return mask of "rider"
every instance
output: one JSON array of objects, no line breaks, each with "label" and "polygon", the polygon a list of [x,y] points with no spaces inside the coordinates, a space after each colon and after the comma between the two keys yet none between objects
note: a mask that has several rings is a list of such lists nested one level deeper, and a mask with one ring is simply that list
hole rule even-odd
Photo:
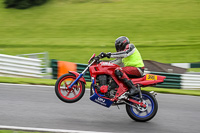
[{"label": "rider", "polygon": [[140,54],[136,47],[135,48],[134,44],[130,44],[130,42],[128,38],[124,36],[120,36],[122,37],[117,38],[115,42],[116,52],[114,53],[106,53],[108,54],[103,53],[102,56],[110,58],[116,58],[118,59],[114,61],[116,65],[123,61],[124,67],[119,67],[115,69],[115,75],[121,80],[129,87],[129,91],[128,95],[132,95],[136,93],[138,93],[138,89],[136,88],[134,84],[129,78],[138,78],[142,76],[143,76],[144,70],[144,64]]}]

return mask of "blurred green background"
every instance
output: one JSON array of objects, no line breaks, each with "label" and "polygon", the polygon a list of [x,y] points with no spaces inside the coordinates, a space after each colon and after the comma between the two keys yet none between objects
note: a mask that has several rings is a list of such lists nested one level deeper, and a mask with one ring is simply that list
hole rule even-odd
[{"label": "blurred green background", "polygon": [[[200,62],[200,0],[48,0],[48,2],[40,6],[35,6],[28,9],[22,10],[11,8],[7,9],[3,3],[5,0],[0,0],[0,54],[7,54],[11,55],[37,53],[46,51],[49,52],[49,58],[60,60],[86,64],[88,60],[93,53],[99,54],[101,52],[115,52],[114,42],[117,37],[122,36],[126,36],[130,39],[131,43],[134,43],[139,50],[144,60],[153,60],[164,63],[185,63]],[[9,77],[0,77],[0,82],[6,83],[29,84],[55,85],[56,80],[50,79],[17,78]],[[142,89],[149,91],[156,91],[160,93],[170,93],[200,96],[200,90],[167,89],[147,87]],[[200,68],[195,68],[194,71],[200,71]],[[1,131],[11,133],[17,131],[5,131]],[[91,87],[90,86],[89,82],[86,87],[87,88]]]},{"label": "blurred green background", "polygon": [[116,38],[120,36],[126,36],[130,39],[131,43],[134,43],[141,53],[144,60],[153,60],[166,63],[184,62],[182,63],[200,62],[200,0],[114,0],[50,0],[43,5],[23,10],[15,9],[6,9],[3,0],[0,0],[0,53],[12,55],[34,53],[48,51],[49,53],[50,59],[54,59],[74,62],[79,63],[87,63],[87,61],[93,53],[99,54],[101,52],[115,52],[114,43]]}]

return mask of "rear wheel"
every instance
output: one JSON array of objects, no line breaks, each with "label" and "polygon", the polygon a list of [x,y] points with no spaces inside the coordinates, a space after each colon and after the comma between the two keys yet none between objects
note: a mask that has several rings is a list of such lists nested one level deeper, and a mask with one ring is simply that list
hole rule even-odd
[{"label": "rear wheel", "polygon": [[[150,120],[156,115],[158,109],[158,105],[157,101],[154,96],[150,93],[146,91],[142,91],[142,96],[143,102],[146,106],[147,107],[142,107],[136,104],[130,103],[134,106],[126,105],[126,110],[128,114],[133,120],[143,122]],[[130,97],[134,100],[140,101],[139,95],[135,95],[137,96]]]},{"label": "rear wheel", "polygon": [[79,81],[72,86],[73,87],[69,89],[69,86],[76,80],[76,76],[72,74],[65,74],[61,76],[57,81],[55,85],[55,91],[58,98],[64,102],[69,103],[77,102],[77,101],[81,99],[85,92],[85,83],[79,80]]}]

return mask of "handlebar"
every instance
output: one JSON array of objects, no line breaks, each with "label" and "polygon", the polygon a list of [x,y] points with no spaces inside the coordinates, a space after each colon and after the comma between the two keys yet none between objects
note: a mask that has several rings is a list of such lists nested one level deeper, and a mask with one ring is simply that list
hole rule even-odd
[{"label": "handlebar", "polygon": [[101,58],[106,58],[104,57],[110,58],[111,54],[110,52],[108,53],[101,52],[98,56]]},{"label": "handlebar", "polygon": [[[103,52],[102,52],[97,56],[93,55],[93,56],[88,62],[89,65],[92,61],[96,60],[94,61],[98,63],[99,63],[99,60],[106,57],[109,58],[110,58],[110,53],[107,54]],[[93,63],[94,63],[94,62],[93,61]]]}]

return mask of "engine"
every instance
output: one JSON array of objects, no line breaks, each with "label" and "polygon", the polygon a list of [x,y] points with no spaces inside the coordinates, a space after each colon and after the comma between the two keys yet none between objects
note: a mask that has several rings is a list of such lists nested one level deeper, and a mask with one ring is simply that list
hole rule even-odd
[{"label": "engine", "polygon": [[114,98],[117,91],[116,88],[117,90],[118,86],[112,78],[113,77],[111,77],[108,75],[98,75],[96,79],[96,83],[98,84],[95,85],[95,89],[97,89],[97,92],[101,94],[105,95],[105,97],[112,98]]}]

